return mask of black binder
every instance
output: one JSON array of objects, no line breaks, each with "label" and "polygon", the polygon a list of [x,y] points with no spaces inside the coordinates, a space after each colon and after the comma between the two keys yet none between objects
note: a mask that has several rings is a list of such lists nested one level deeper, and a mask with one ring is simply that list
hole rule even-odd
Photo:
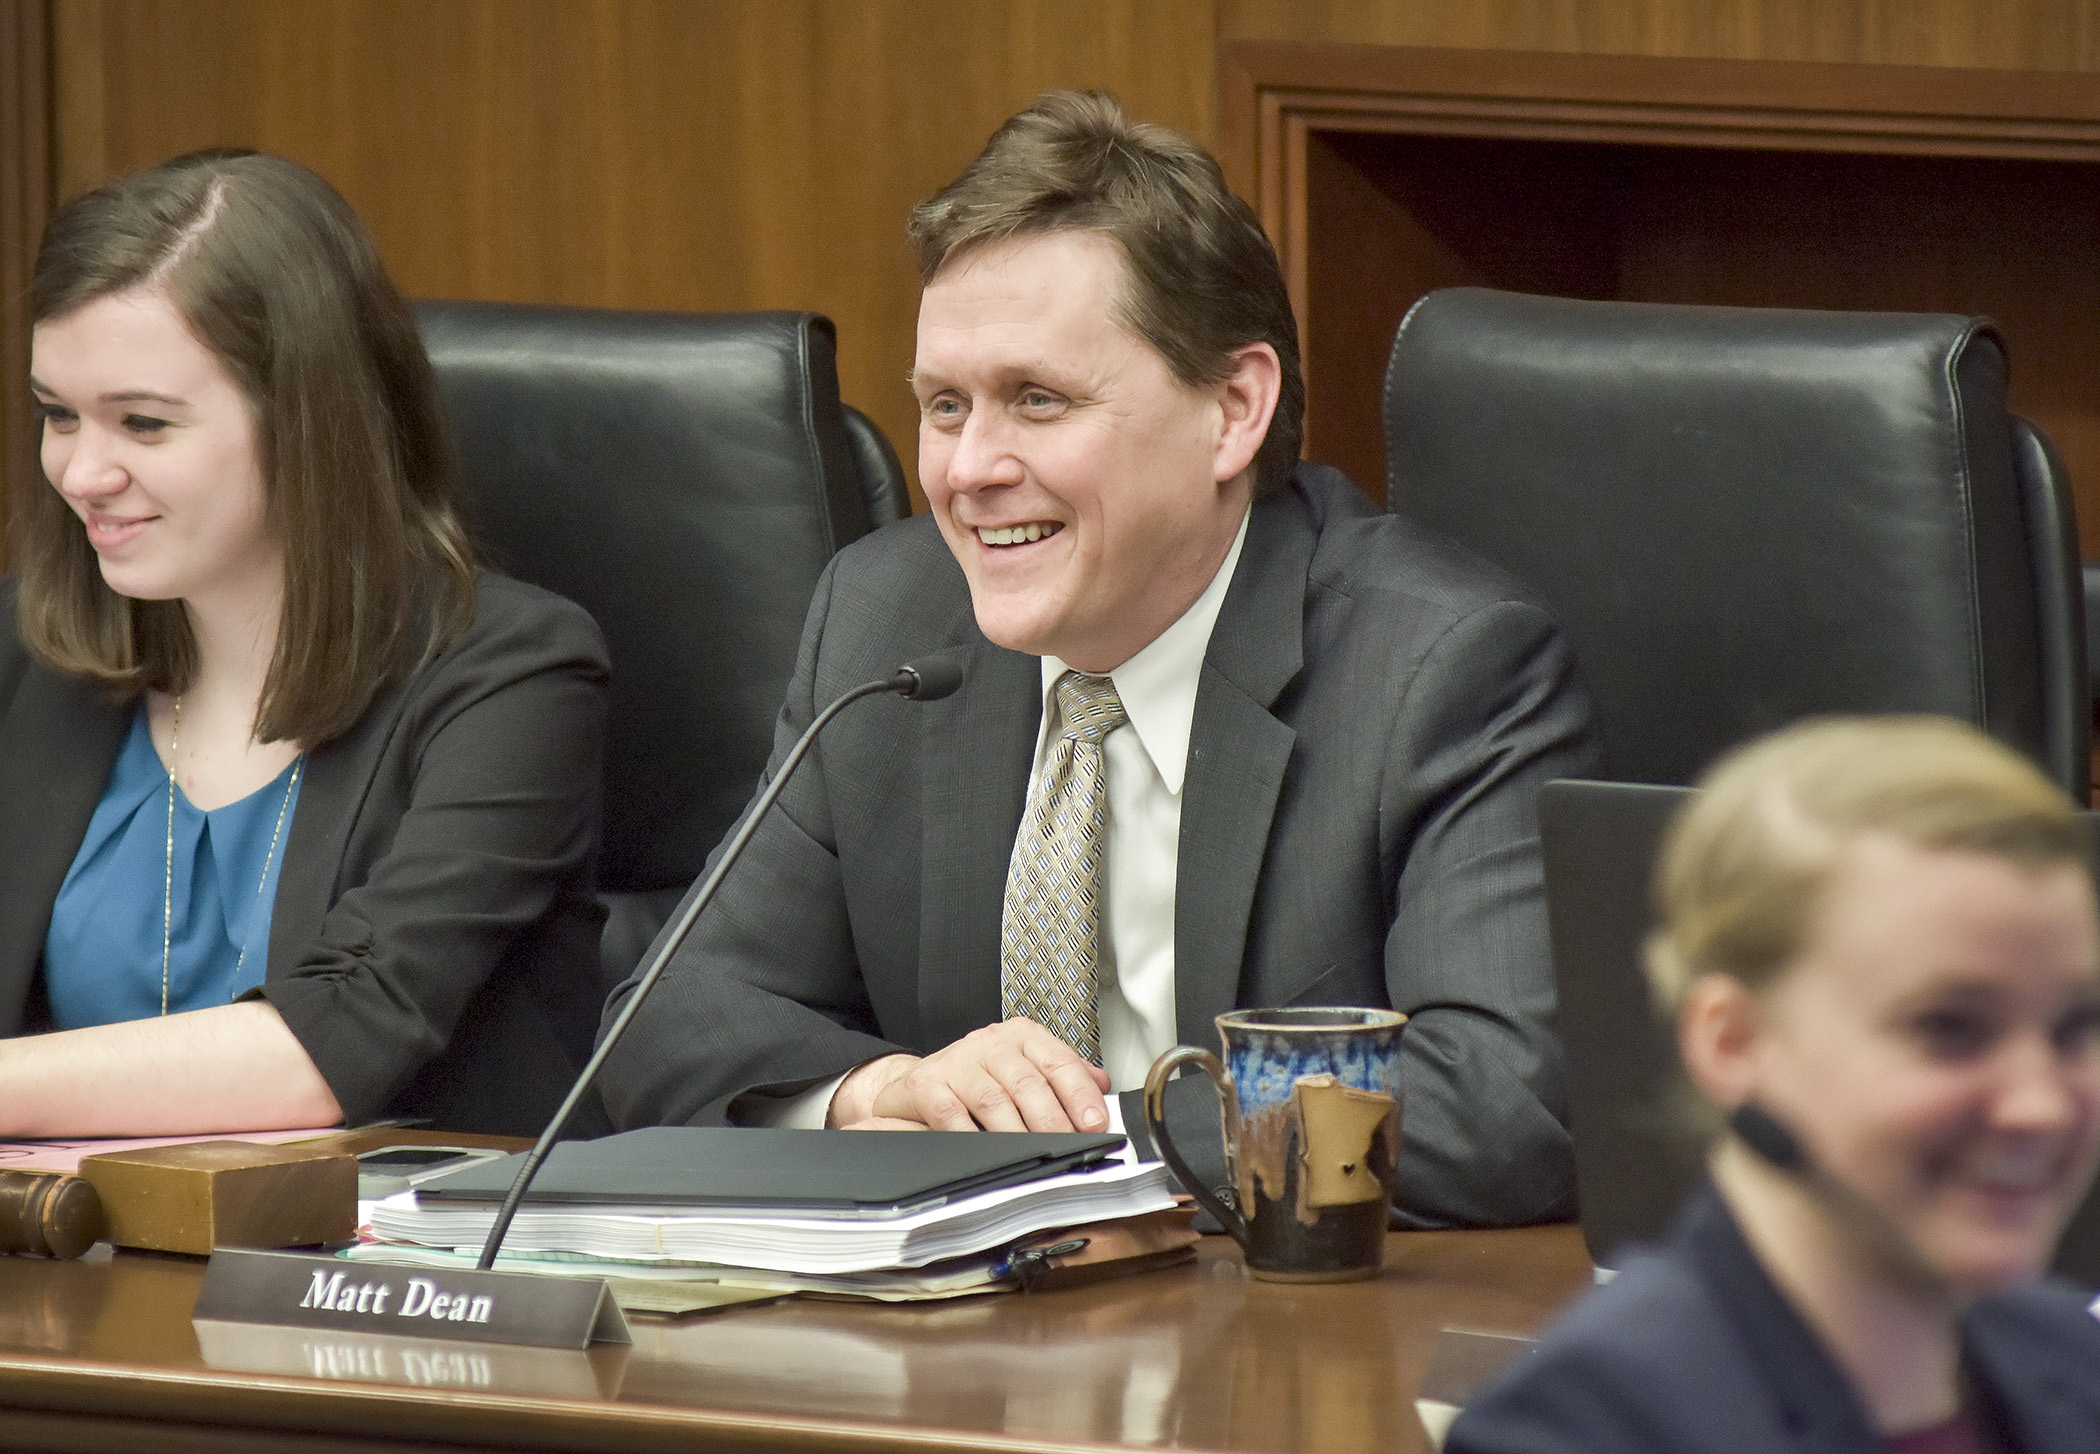
[{"label": "black binder", "polygon": [[[1125,1143],[1120,1134],[1049,1133],[810,1131],[723,1127],[659,1127],[555,1145],[524,1201],[531,1206],[579,1205],[709,1209],[879,1217],[903,1215],[985,1191],[1087,1168],[1113,1156]],[[419,1184],[419,1197],[442,1203],[494,1203],[505,1195],[524,1158],[515,1156],[480,1163]]]}]

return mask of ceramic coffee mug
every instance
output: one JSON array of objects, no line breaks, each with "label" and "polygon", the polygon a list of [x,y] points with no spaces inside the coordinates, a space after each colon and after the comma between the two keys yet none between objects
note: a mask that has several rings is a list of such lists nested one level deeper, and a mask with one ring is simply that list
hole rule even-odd
[{"label": "ceramic coffee mug", "polygon": [[[1147,1127],[1162,1155],[1190,1193],[1242,1246],[1248,1268],[1259,1279],[1308,1282],[1341,1281],[1372,1277],[1380,1270],[1401,1138],[1400,1043],[1406,1014],[1358,1007],[1236,1010],[1216,1017],[1225,1060],[1202,1049],[1182,1045],[1163,1053],[1148,1073],[1144,1099]],[[1217,1086],[1221,1100],[1224,1141],[1236,1205],[1229,1206],[1188,1170],[1164,1123],[1164,1090],[1175,1071],[1186,1064],[1201,1069]]]}]

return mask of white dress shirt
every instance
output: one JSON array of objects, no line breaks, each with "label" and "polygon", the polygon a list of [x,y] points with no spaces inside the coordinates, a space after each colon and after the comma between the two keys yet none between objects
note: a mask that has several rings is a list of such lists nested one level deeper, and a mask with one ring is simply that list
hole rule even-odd
[{"label": "white dress shirt", "polygon": [[[1153,1060],[1177,1042],[1174,964],[1174,927],[1181,803],[1196,696],[1208,643],[1243,547],[1250,517],[1244,516],[1234,542],[1212,581],[1179,619],[1110,675],[1129,721],[1103,739],[1109,802],[1105,863],[1107,881],[1097,973],[1097,1001],[1102,1059],[1114,1092],[1140,1089]],[[748,1122],[797,1129],[822,1129],[832,1096],[848,1072],[781,1101],[748,1098],[739,1111]],[[1070,667],[1053,655],[1040,658],[1044,708],[1027,796],[1031,800],[1048,752],[1054,682]]]},{"label": "white dress shirt", "polygon": [[[1244,517],[1234,543],[1209,586],[1174,624],[1110,674],[1129,721],[1103,739],[1108,801],[1104,894],[1096,994],[1102,1062],[1114,1091],[1141,1089],[1154,1058],[1177,1043],[1174,930],[1181,806],[1193,712],[1208,643],[1244,543],[1248,523]],[[1027,795],[1031,803],[1051,745],[1052,687],[1069,665],[1051,655],[1040,658],[1044,713]]]}]

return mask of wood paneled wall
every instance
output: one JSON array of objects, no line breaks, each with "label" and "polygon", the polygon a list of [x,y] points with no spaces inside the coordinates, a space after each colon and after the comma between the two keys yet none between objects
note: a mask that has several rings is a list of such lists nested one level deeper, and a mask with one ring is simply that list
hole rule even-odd
[{"label": "wood paneled wall", "polygon": [[4,436],[10,467],[21,468],[20,258],[49,198],[202,144],[245,144],[289,154],[328,175],[366,216],[401,284],[411,294],[670,309],[812,308],[838,321],[844,393],[880,421],[910,462],[916,421],[902,379],[911,354],[918,285],[901,234],[906,210],[960,169],[1000,120],[1048,86],[1107,86],[1143,117],[1212,136],[1216,39],[1302,39],[1550,51],[2100,70],[2100,0],[1200,0],[516,0],[0,0],[0,168],[5,168],[0,274],[6,285]]},{"label": "wood paneled wall", "polygon": [[2091,0],[1465,0],[1461,3],[1428,3],[1424,0],[1218,0],[1220,37],[1723,59],[1845,62],[2033,70],[2100,71],[2100,7]]},{"label": "wood paneled wall", "polygon": [[28,308],[24,294],[38,238],[46,221],[53,187],[50,77],[52,64],[48,0],[0,0],[0,561],[4,561],[5,525],[12,483],[36,471],[36,428],[26,379],[29,357]]},{"label": "wood paneled wall", "polygon": [[411,295],[684,310],[813,309],[839,324],[843,393],[881,423],[910,462],[917,419],[906,385],[919,287],[902,231],[908,208],[955,174],[1006,116],[1052,86],[1109,87],[1142,115],[1207,136],[1213,97],[1213,0],[953,0],[937,7],[905,0],[56,0],[59,181],[64,193],[198,146],[239,143],[289,155],[328,176],[365,217],[399,283]]}]

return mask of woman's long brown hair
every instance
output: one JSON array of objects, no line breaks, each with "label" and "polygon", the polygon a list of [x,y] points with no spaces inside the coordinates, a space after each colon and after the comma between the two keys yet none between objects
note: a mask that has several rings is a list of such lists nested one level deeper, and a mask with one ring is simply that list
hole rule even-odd
[{"label": "woman's long brown hair", "polygon": [[[292,162],[247,152],[192,153],[71,200],[50,221],[30,289],[33,322],[55,319],[105,295],[158,289],[238,384],[253,410],[270,517],[282,535],[286,580],[276,648],[258,707],[256,739],[318,745],[350,728],[380,691],[440,651],[473,618],[475,558],[458,506],[457,475],[434,378],[411,314],[354,211],[322,178]],[[196,645],[180,602],[127,599],[108,589],[80,522],[54,489],[31,480],[16,501],[12,534],[19,569],[18,628],[26,646],[53,669],[105,682],[126,699],[148,688],[180,693],[196,671]]]}]

